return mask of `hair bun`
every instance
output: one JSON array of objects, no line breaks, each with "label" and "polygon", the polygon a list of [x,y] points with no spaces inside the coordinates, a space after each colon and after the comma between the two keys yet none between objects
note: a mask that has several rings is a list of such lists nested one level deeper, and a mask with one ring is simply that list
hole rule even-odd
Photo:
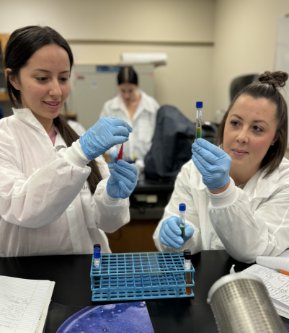
[{"label": "hair bun", "polygon": [[282,71],[278,71],[272,72],[267,71],[265,72],[259,76],[258,80],[262,83],[266,84],[266,83],[271,85],[275,87],[284,87],[288,78],[288,74],[287,73]]}]

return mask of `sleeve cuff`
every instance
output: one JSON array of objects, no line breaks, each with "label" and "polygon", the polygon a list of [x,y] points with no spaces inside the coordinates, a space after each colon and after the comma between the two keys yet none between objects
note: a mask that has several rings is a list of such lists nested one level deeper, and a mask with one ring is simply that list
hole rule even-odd
[{"label": "sleeve cuff", "polygon": [[212,207],[217,208],[231,205],[232,204],[237,200],[238,196],[238,190],[240,190],[236,187],[234,182],[232,178],[231,177],[229,187],[223,192],[222,193],[214,194],[208,191]]},{"label": "sleeve cuff", "polygon": [[67,148],[63,154],[64,158],[74,165],[81,167],[85,167],[89,162],[89,161],[83,152],[81,148],[79,140],[77,140],[70,146],[72,147]]},{"label": "sleeve cuff", "polygon": [[109,196],[106,189],[107,183],[108,178],[104,179],[98,184],[96,191],[99,195],[102,195],[102,199],[104,204],[108,206],[113,205],[120,205],[122,206],[126,201],[129,205],[129,199],[113,198]]}]

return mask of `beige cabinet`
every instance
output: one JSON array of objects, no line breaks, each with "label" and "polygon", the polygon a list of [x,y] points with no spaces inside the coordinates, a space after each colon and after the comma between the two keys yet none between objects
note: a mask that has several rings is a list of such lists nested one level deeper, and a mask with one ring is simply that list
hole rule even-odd
[{"label": "beige cabinet", "polygon": [[132,252],[144,252],[157,251],[152,237],[155,229],[157,227],[158,221],[156,220],[132,220],[132,221],[113,233],[107,234],[111,250],[115,253]]}]

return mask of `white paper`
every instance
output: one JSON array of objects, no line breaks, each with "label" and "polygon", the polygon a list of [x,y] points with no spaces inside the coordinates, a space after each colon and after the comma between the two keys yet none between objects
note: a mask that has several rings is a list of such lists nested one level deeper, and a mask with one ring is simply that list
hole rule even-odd
[{"label": "white paper", "polygon": [[243,271],[243,272],[259,277],[263,282],[267,289],[271,299],[279,315],[284,317],[289,318],[289,276],[280,273],[273,269],[269,268],[256,264],[254,264]]},{"label": "white paper", "polygon": [[9,277],[5,276],[0,276],[0,333],[34,333],[42,332],[44,325],[55,282],[46,280],[33,280]]}]

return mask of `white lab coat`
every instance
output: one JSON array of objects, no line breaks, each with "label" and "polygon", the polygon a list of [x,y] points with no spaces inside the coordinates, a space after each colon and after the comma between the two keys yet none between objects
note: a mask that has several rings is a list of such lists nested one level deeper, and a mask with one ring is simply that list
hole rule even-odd
[{"label": "white lab coat", "polygon": [[86,132],[86,130],[79,122],[72,120],[67,120],[67,122],[72,129],[80,136]]},{"label": "white lab coat", "polygon": [[270,176],[263,178],[264,172],[259,171],[249,180],[243,189],[236,187],[232,178],[229,187],[225,192],[218,194],[211,194],[203,183],[202,178],[192,161],[187,162],[183,167],[177,177],[173,194],[165,210],[163,218],[156,229],[153,236],[157,248],[161,250],[169,250],[159,242],[159,232],[163,219],[173,215],[178,215],[178,205],[182,202],[187,204],[186,221],[192,225],[194,230],[193,237],[186,242],[181,250],[189,249],[194,253],[204,250],[217,249],[224,249],[237,260],[244,262],[253,262],[258,255],[271,256],[277,256],[289,247],[289,160],[284,157],[279,167]]},{"label": "white lab coat", "polygon": [[[0,257],[13,256],[48,255],[59,254],[85,254],[92,253],[94,243],[100,243],[103,252],[111,252],[104,232],[112,232],[129,221],[129,200],[113,199],[108,196],[106,190],[107,179],[103,179],[98,185],[94,195],[90,193],[86,180],[90,172],[90,168],[86,165],[87,161],[77,140],[69,149],[58,132],[54,146],[45,130],[28,108],[14,110],[14,115],[0,120],[0,251]],[[104,178],[109,175],[109,171],[104,161],[98,157],[97,162]]]},{"label": "white lab coat", "polygon": [[143,160],[145,156],[150,149],[155,128],[157,111],[159,108],[159,104],[153,98],[142,91],[140,91],[141,97],[138,107],[132,119],[130,117],[126,107],[120,95],[117,96],[105,103],[99,117],[105,117],[110,116],[119,118],[127,122],[132,126],[133,130],[129,137],[129,141],[124,144],[124,158],[128,160],[137,160],[135,159]]}]

